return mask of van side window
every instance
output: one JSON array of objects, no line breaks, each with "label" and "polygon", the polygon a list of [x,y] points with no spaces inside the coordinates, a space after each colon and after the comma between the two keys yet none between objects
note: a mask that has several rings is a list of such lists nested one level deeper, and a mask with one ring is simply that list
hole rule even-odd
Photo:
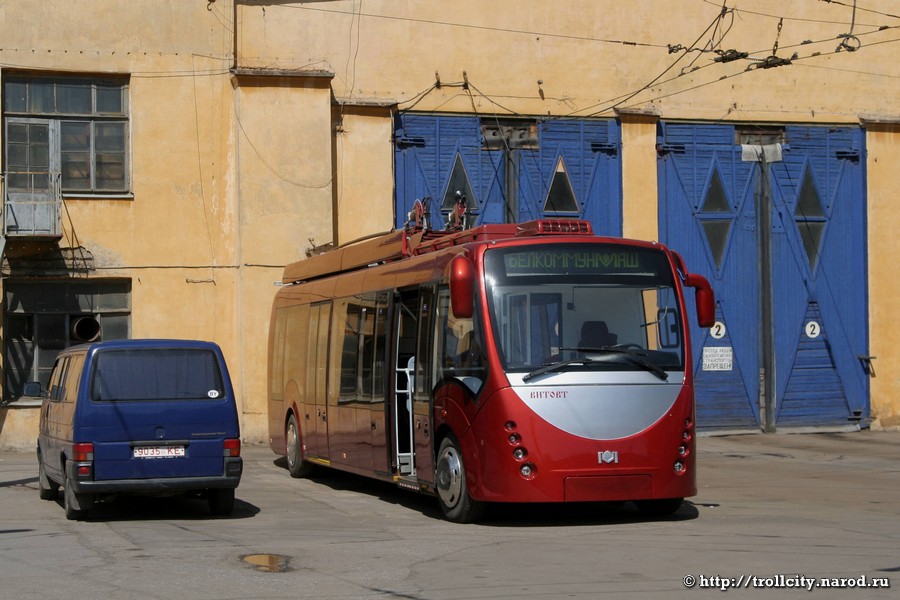
[{"label": "van side window", "polygon": [[62,385],[63,379],[69,360],[68,358],[57,358],[50,378],[48,393],[49,398],[53,401],[59,401],[62,396]]},{"label": "van side window", "polygon": [[61,398],[65,402],[74,402],[78,394],[81,372],[81,368],[84,356],[80,355],[76,355],[67,359],[68,363],[65,374],[65,381]]}]

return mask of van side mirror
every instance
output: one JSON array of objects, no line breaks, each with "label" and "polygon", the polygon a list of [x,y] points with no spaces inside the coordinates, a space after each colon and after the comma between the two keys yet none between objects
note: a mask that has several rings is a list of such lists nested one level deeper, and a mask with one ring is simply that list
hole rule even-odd
[{"label": "van side mirror", "polygon": [[34,381],[24,383],[23,396],[35,397],[39,397],[43,395],[42,388],[40,382]]},{"label": "van side mirror", "polygon": [[473,263],[466,257],[458,254],[450,263],[450,298],[453,315],[457,318],[471,318],[474,313],[475,271]]},{"label": "van side mirror", "polygon": [[698,323],[701,328],[708,328],[713,326],[715,322],[715,296],[710,284],[706,278],[698,274],[692,273],[686,275],[684,285],[695,288],[695,300]]}]

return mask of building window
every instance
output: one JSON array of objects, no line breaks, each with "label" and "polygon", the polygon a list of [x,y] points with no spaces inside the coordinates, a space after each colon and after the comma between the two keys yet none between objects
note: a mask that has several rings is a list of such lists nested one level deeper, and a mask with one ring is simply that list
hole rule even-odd
[{"label": "building window", "polygon": [[5,144],[5,168],[9,191],[47,190],[58,176],[62,193],[69,195],[120,195],[129,191],[128,123],[128,81],[124,78],[48,77],[9,75],[3,81]]},{"label": "building window", "polygon": [[130,330],[131,302],[131,279],[109,279],[105,280],[57,281],[6,281],[4,285],[4,371],[3,401],[8,402],[20,399],[26,382],[39,381],[43,390],[47,389],[51,371],[58,352],[72,345],[103,340],[128,339]]}]

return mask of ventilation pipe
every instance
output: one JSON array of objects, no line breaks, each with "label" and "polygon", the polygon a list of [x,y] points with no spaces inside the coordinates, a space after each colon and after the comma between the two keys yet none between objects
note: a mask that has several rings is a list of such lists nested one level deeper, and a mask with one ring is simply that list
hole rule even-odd
[{"label": "ventilation pipe", "polygon": [[101,326],[97,318],[92,316],[83,316],[75,318],[71,321],[71,326],[70,330],[72,340],[79,342],[92,342],[100,339]]}]

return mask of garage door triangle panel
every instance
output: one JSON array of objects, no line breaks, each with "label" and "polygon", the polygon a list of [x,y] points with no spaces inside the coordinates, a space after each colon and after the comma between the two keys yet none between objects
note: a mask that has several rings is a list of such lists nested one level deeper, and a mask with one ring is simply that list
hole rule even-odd
[{"label": "garage door triangle panel", "polygon": [[[755,361],[748,357],[742,357],[736,353],[724,314],[719,304],[716,311],[716,322],[724,325],[721,338],[714,338],[709,330],[705,330],[694,376],[696,390],[698,427],[707,430],[719,429],[736,430],[758,430],[759,424],[756,410],[749,398],[755,398],[757,394],[754,390],[747,390],[744,381],[753,381],[752,377],[744,376],[744,371],[755,369]],[[726,357],[728,350],[732,351],[730,363],[726,360],[718,361],[718,368],[705,363],[704,352],[710,357],[724,353]]]},{"label": "garage door triangle panel", "polygon": [[828,333],[818,306],[815,302],[810,302],[798,336],[797,350],[783,398],[777,412],[777,424],[782,427],[794,424],[807,426],[847,424],[850,411],[843,385],[838,376]]}]

